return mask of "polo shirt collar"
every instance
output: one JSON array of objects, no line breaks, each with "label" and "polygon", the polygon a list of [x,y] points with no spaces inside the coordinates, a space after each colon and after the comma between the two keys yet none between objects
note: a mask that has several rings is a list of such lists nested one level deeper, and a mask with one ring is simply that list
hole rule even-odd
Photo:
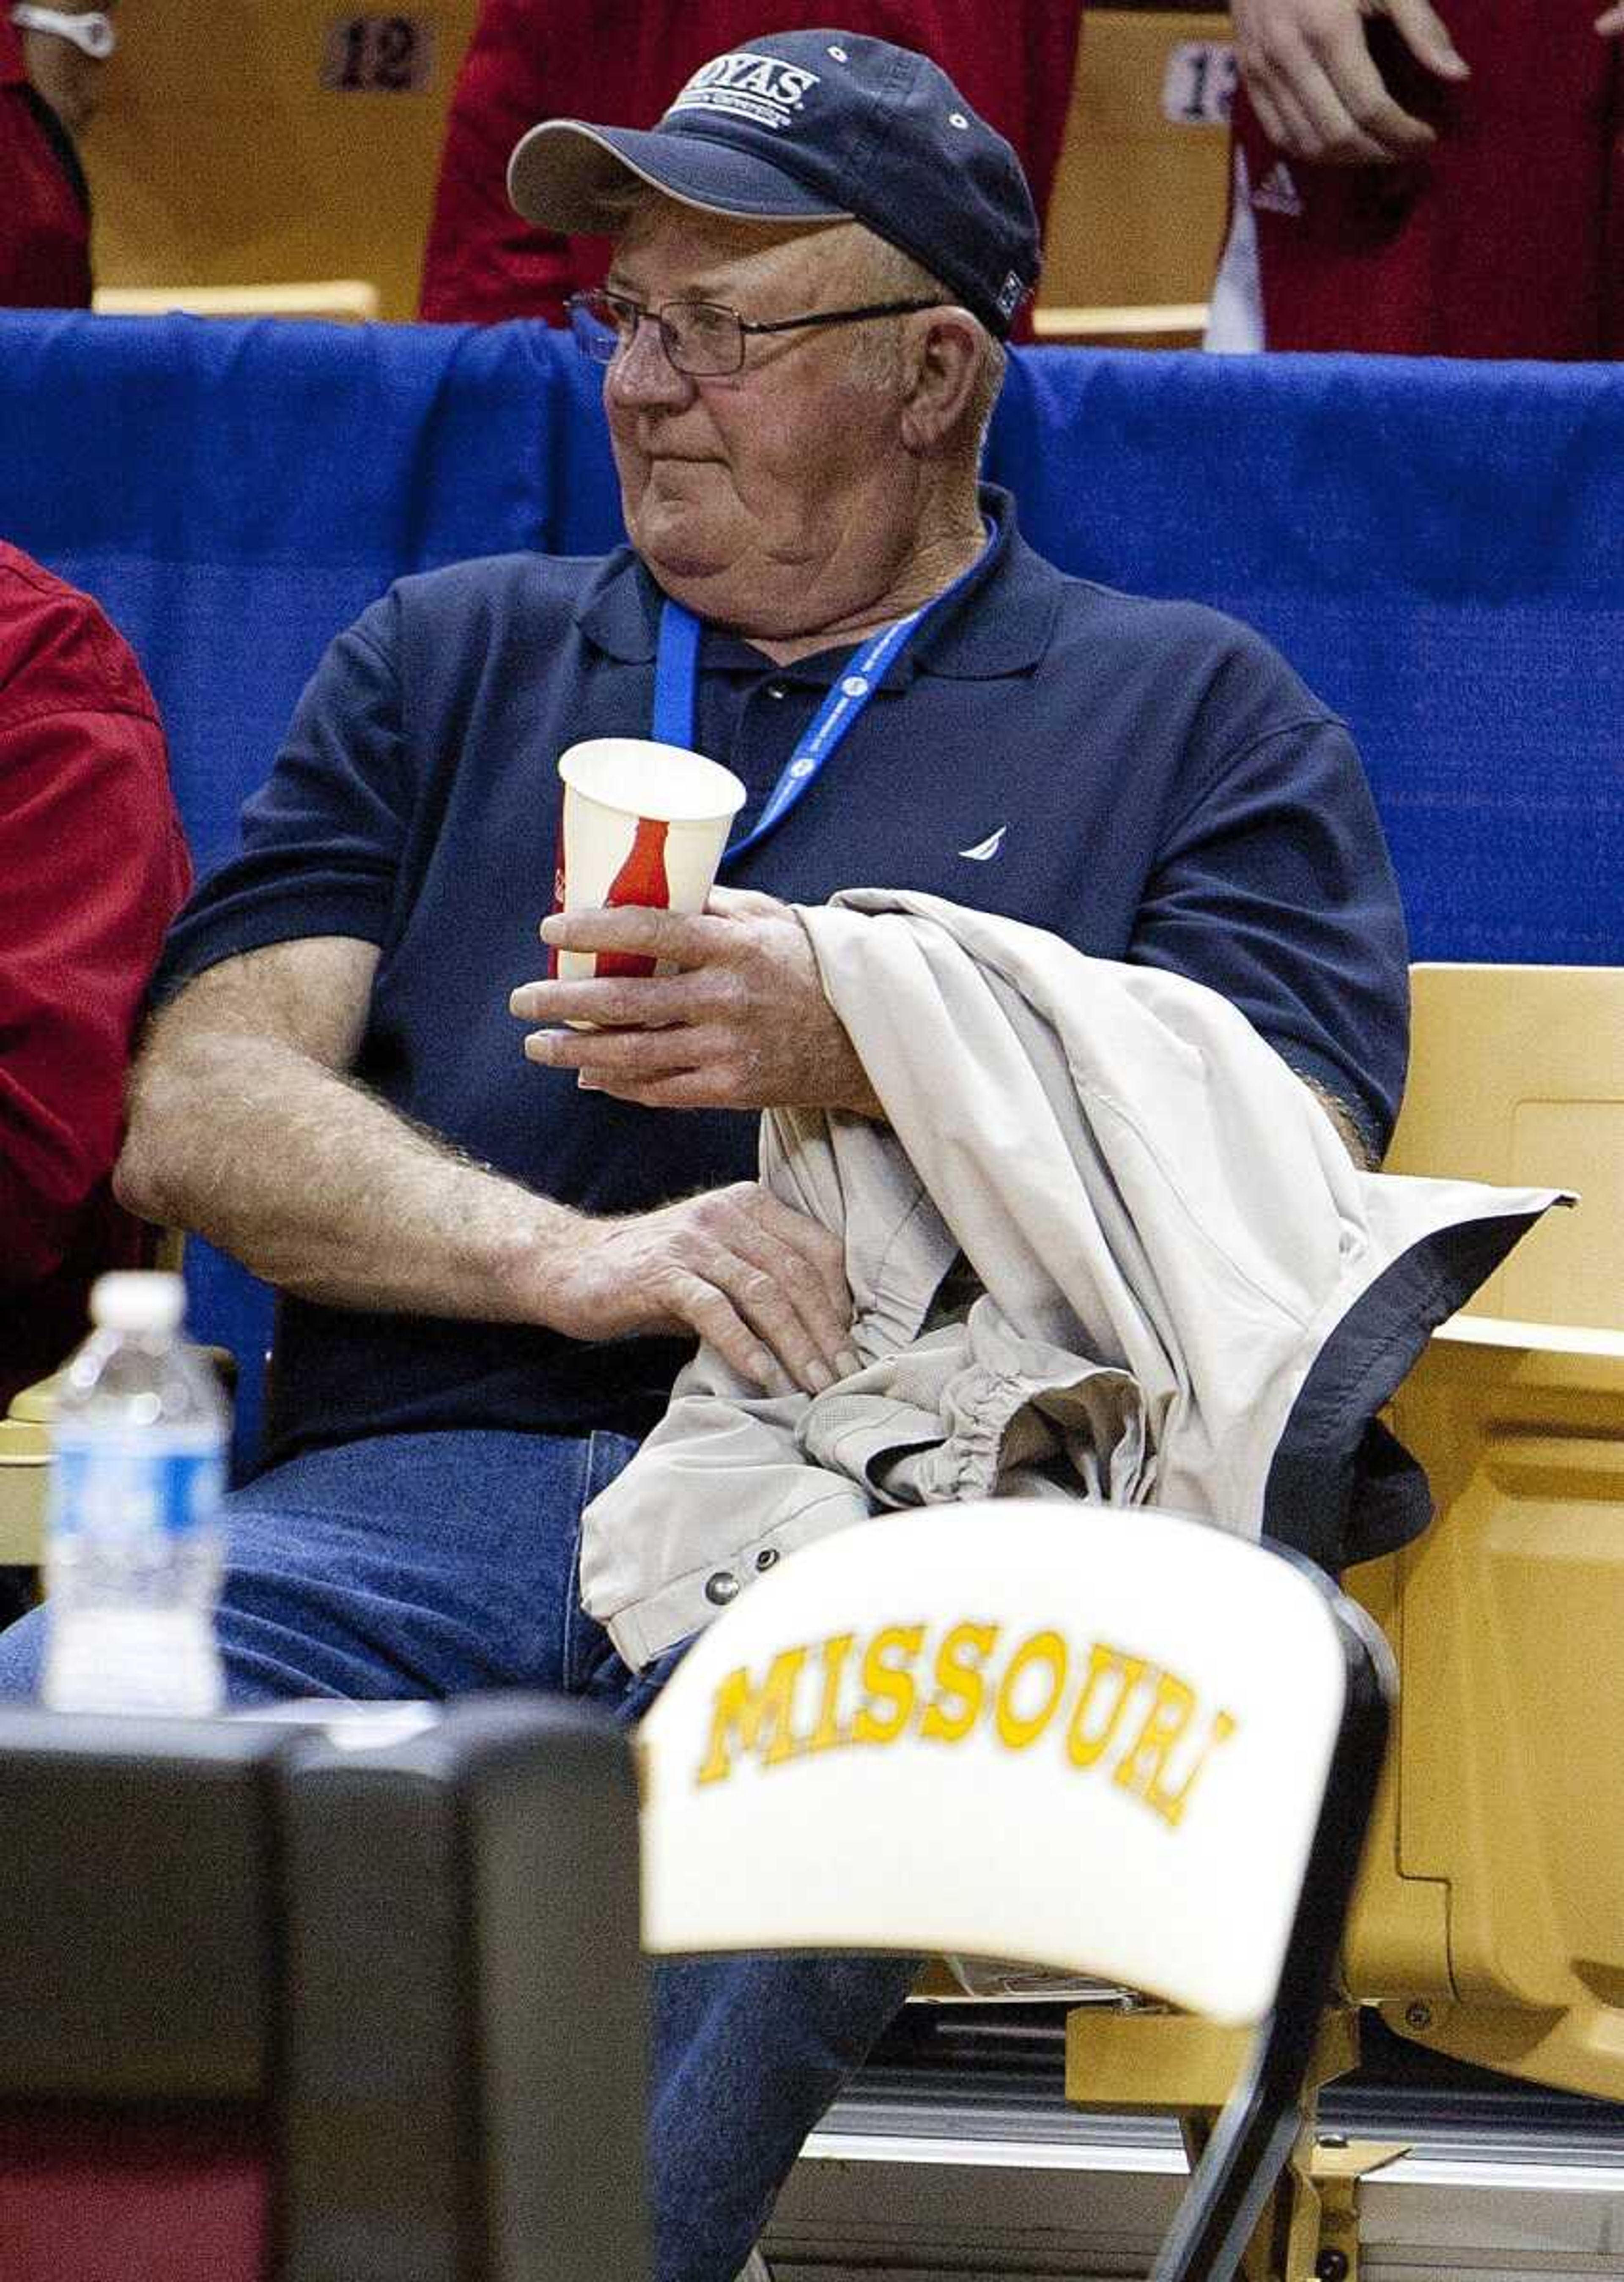
[{"label": "polo shirt collar", "polygon": [[[992,679],[1028,670],[1040,661],[1049,643],[1059,604],[1060,573],[1025,546],[1018,532],[1014,500],[1001,486],[981,486],[982,514],[997,526],[997,537],[939,621],[931,620],[890,665],[881,687],[901,687],[921,672],[952,679]],[[650,664],[655,658],[664,594],[652,576],[630,547],[622,547],[606,560],[597,583],[575,612],[577,626],[597,648],[623,664]],[[800,662],[812,670],[807,679],[826,679],[818,661],[849,652],[849,643]]]}]

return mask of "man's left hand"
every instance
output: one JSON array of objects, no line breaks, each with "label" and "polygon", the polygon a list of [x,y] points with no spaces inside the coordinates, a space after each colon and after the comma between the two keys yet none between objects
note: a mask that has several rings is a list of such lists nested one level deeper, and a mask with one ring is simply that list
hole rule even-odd
[{"label": "man's left hand", "polygon": [[1624,37],[1624,0],[1620,0],[1620,4],[1611,6],[1596,20],[1594,29],[1605,37]]},{"label": "man's left hand", "polygon": [[[842,1108],[876,1118],[882,1112],[850,1039],[823,994],[810,940],[790,906],[757,892],[716,889],[703,913],[689,915],[633,906],[554,915],[541,924],[542,941],[554,947],[584,952],[613,951],[656,958],[675,971],[660,976],[533,982],[513,991],[509,1011],[521,1021],[540,1024],[524,1041],[525,1056],[544,1067],[577,1069],[580,1085],[649,1107]],[[589,1031],[558,1028],[570,1021],[593,1023]]]},{"label": "man's left hand", "polygon": [[[24,65],[32,87],[53,109],[72,137],[78,138],[88,126],[97,106],[105,64],[56,34],[24,29],[20,35]],[[63,12],[78,13],[86,12],[70,4]]]}]

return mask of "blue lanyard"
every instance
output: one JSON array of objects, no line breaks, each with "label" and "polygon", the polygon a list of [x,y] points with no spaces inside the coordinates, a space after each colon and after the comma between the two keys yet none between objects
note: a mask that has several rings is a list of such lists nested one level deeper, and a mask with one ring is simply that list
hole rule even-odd
[{"label": "blue lanyard", "polygon": [[[948,587],[918,609],[886,627],[874,636],[828,693],[814,718],[798,740],[750,833],[725,850],[721,864],[730,865],[773,830],[804,796],[868,703],[886,671],[924,620],[952,600],[978,569],[997,536],[997,524],[991,524],[982,553]],[[668,597],[663,604],[657,651],[652,733],[654,740],[694,749],[701,621],[680,603]]]}]

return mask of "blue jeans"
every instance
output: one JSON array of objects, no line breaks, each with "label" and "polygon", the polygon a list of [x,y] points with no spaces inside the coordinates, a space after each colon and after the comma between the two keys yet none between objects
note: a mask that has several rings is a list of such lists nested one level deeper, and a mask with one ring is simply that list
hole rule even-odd
[{"label": "blue jeans", "polygon": [[[218,1624],[233,1705],[327,1694],[345,1698],[439,1696],[503,1687],[558,1691],[594,1701],[628,1721],[644,1709],[675,1655],[645,1677],[631,1673],[578,1601],[579,1514],[630,1457],[636,1444],[614,1433],[577,1438],[501,1432],[460,1432],[381,1438],[307,1454],[268,1471],[227,1498],[228,1566]],[[649,2145],[658,2282],[733,2282],[805,2136],[905,1998],[914,1968],[907,1959],[765,1958],[661,1964],[657,1970]],[[46,1611],[35,1611],[0,1635],[0,1697],[30,1696],[36,1689]]]}]

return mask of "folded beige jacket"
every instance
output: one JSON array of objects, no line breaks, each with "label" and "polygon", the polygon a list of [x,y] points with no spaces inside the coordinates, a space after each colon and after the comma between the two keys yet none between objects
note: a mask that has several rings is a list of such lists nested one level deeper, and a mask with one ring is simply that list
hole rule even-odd
[{"label": "folded beige jacket", "polygon": [[[841,1113],[771,1111],[761,1121],[761,1180],[843,1238],[862,1370],[820,1395],[762,1396],[703,1346],[677,1379],[665,1418],[583,1519],[581,1597],[634,1667],[694,1632],[789,1549],[891,1508],[1009,1494],[1164,1505],[1246,1534],[1271,1533],[1330,1559],[1346,1541],[1371,1420],[1438,1322],[1458,1307],[1557,1194],[1361,1172],[1308,1088],[1230,1004],[1205,987],[1157,969],[1088,959],[1047,932],[915,893],[856,889],[802,912],[831,1005],[845,1025],[887,1115],[883,1124]],[[1379,1486],[1387,1542],[1425,1525],[1425,1485],[1402,1473]]]}]

